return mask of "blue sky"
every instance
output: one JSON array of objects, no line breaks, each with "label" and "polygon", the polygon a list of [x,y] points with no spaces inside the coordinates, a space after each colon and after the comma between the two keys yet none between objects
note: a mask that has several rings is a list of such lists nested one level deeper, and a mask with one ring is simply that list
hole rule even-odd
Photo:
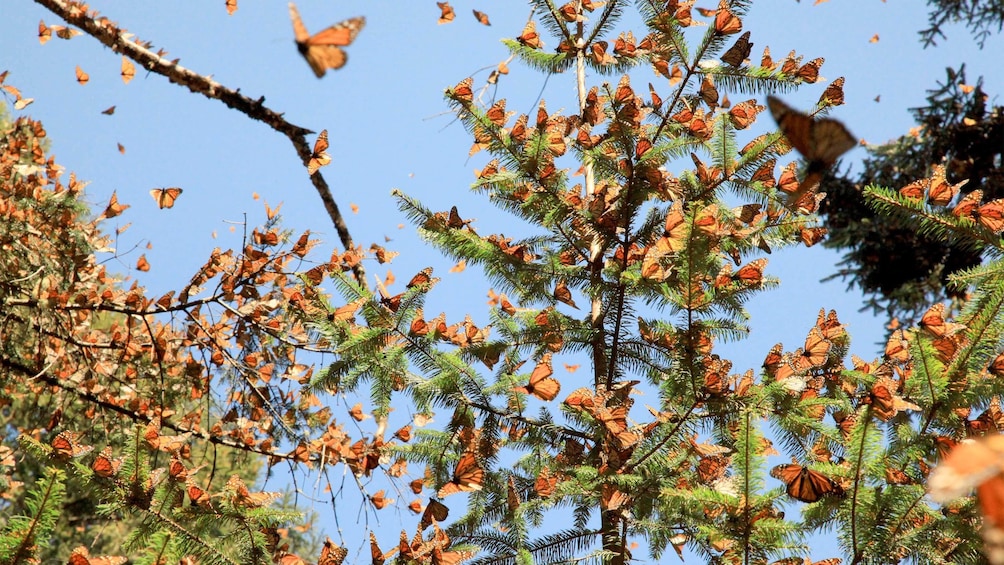
[{"label": "blue sky", "polygon": [[[389,268],[403,281],[430,264],[444,280],[425,311],[485,314],[488,285],[474,268],[459,274],[446,273],[453,263],[423,244],[398,211],[390,193],[395,187],[440,211],[457,204],[464,218],[476,218],[480,233],[512,231],[510,220],[468,189],[487,155],[466,156],[472,140],[448,112],[441,91],[471,74],[482,85],[490,69],[509,55],[498,39],[518,35],[531,10],[525,3],[455,0],[457,20],[440,26],[435,1],[300,1],[297,6],[311,33],[349,16],[366,15],[368,24],[350,48],[348,65],[318,81],[295,49],[286,3],[242,0],[235,16],[226,15],[222,0],[158,3],[111,0],[90,5],[183,64],[253,98],[265,96],[267,105],[303,128],[329,131],[333,163],[322,170],[358,244],[376,242],[402,253]],[[29,0],[5,0],[0,45],[0,71],[9,70],[8,82],[36,101],[23,112],[43,121],[58,162],[89,182],[87,198],[99,212],[113,191],[132,208],[106,227],[133,223],[116,244],[122,259],[111,259],[110,269],[133,275],[153,291],[165,291],[185,283],[214,247],[238,247],[244,230],[265,221],[261,199],[281,207],[285,226],[298,232],[309,228],[326,241],[320,256],[326,256],[338,240],[289,141],[261,124],[141,70],[128,86],[119,79],[120,57],[87,36],[38,45],[37,22],[58,23],[52,14]],[[983,74],[987,92],[1004,92],[997,53],[1004,52],[1004,41],[994,36],[981,52],[964,29],[955,26],[939,47],[922,49],[916,33],[926,24],[926,8],[914,0],[833,0],[814,7],[811,1],[760,0],[743,23],[754,41],[752,58],[757,62],[765,44],[778,60],[794,49],[808,59],[824,55],[823,80],[784,97],[793,105],[808,109],[831,79],[846,76],[846,105],[832,112],[858,137],[875,144],[904,134],[913,124],[907,109],[924,104],[925,91],[944,78],[944,68],[966,62],[970,83]],[[800,345],[820,308],[836,309],[854,339],[851,351],[868,360],[876,355],[885,322],[857,312],[863,299],[839,281],[817,282],[834,271],[838,256],[817,246],[773,253],[767,272],[782,279],[782,286],[750,302],[752,336],[743,342],[725,345],[719,353],[733,357],[736,371],[759,367],[769,347],[780,340],[789,350]],[[574,113],[574,83],[571,75],[546,77],[514,61],[510,72],[484,98],[508,98],[508,109],[526,112],[541,94],[550,109]],[[158,210],[147,192],[153,187],[180,186],[186,190],[172,210]],[[492,18],[491,28],[476,23],[470,8],[482,9]],[[131,270],[144,251],[153,267],[148,274]],[[78,86],[73,73],[77,64],[90,74],[90,84]],[[751,131],[749,137],[775,127],[766,116]],[[644,68],[635,75],[659,85],[658,78]],[[370,264],[369,276],[386,274],[387,267]],[[852,164],[864,155],[860,148],[844,158]],[[590,85],[618,77],[589,77]],[[734,103],[746,99],[742,94],[729,94]],[[114,104],[114,116],[100,113]],[[557,42],[545,36],[548,49]]]}]

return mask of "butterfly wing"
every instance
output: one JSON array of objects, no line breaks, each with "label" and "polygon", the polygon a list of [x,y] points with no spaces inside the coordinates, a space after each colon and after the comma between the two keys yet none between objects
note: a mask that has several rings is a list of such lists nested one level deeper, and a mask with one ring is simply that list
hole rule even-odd
[{"label": "butterfly wing", "polygon": [[809,163],[810,169],[816,168],[820,170],[830,166],[844,153],[854,147],[857,142],[843,124],[836,120],[825,118],[815,119],[808,115],[794,109],[775,97],[768,96],[768,106],[780,129],[790,143]]},{"label": "butterfly wing", "polygon": [[150,190],[151,195],[157,203],[157,204],[160,209],[171,208],[173,207],[177,198],[183,191],[183,189],[176,187],[171,187],[169,188],[159,188]]},{"label": "butterfly wing", "polygon": [[[329,146],[327,130],[325,129],[317,136],[311,157],[308,162],[307,168],[310,175],[314,174],[320,167],[328,165],[331,161],[331,157],[325,151]],[[322,70],[318,76],[323,76],[323,68]]]},{"label": "butterfly wing", "polygon": [[743,33],[733,46],[729,48],[721,58],[722,61],[734,67],[740,67],[744,61],[749,55],[754,44],[749,41],[750,32],[748,31]]},{"label": "butterfly wing", "polygon": [[481,490],[484,476],[484,470],[479,467],[474,453],[469,451],[459,459],[451,481],[445,484],[437,493],[439,498],[443,498],[452,494],[460,492],[468,492]]},{"label": "butterfly wing", "polygon": [[294,30],[294,34],[295,40],[298,44],[305,43],[310,37],[309,33],[303,24],[297,9],[294,3],[290,2],[289,5],[290,16]]},{"label": "butterfly wing", "polygon": [[[338,23],[312,36],[299,36],[301,31],[306,35],[306,31],[297,16],[293,18],[298,49],[305,58],[313,71],[318,78],[323,77],[327,69],[339,69],[347,63],[347,55],[341,47],[351,44],[359,32],[365,25],[365,18],[361,17],[352,18]],[[295,14],[295,8],[291,6],[291,16]]]},{"label": "butterfly wing", "polygon": [[810,168],[813,163],[818,163],[824,168],[831,166],[843,154],[856,146],[857,142],[843,124],[839,121],[827,118],[823,118],[813,121],[810,131],[811,135],[810,153],[802,153],[810,163]]},{"label": "butterfly wing", "polygon": [[310,37],[305,41],[309,45],[323,45],[346,46],[350,45],[364,26],[366,21],[364,17],[354,17],[335,24]]},{"label": "butterfly wing", "polygon": [[793,148],[806,157],[812,152],[812,118],[807,115],[796,110],[780,100],[772,96],[768,96],[767,100],[770,111],[782,132]]}]

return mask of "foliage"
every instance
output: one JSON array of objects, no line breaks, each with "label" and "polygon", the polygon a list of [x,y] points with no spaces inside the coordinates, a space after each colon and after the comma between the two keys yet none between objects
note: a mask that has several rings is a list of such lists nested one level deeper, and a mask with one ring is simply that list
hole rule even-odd
[{"label": "foliage", "polygon": [[983,254],[981,247],[973,248],[953,237],[941,238],[917,231],[909,220],[879,217],[861,198],[861,188],[870,184],[885,186],[904,186],[918,178],[927,177],[934,166],[944,167],[943,182],[954,184],[962,183],[960,190],[963,195],[979,190],[987,201],[1004,197],[1004,171],[1000,165],[1004,150],[1004,112],[1001,107],[990,107],[980,79],[973,85],[967,85],[963,66],[960,70],[947,69],[945,82],[929,93],[927,106],[912,110],[919,127],[894,142],[871,149],[872,157],[865,159],[861,174],[827,179],[824,184],[828,196],[822,206],[830,236],[825,245],[846,251],[839,274],[870,296],[869,303],[876,311],[884,309],[893,315],[914,319],[935,301],[963,296],[967,289],[946,287],[950,275],[979,265]]},{"label": "foliage", "polygon": [[[78,199],[84,186],[71,175],[67,185],[60,182],[61,168],[43,152],[44,127],[28,118],[19,118],[2,131],[0,204],[6,217],[0,228],[4,281],[0,288],[4,317],[0,347],[0,375],[5,433],[2,459],[5,529],[17,549],[12,562],[29,562],[35,554],[66,559],[74,541],[97,539],[92,549],[120,548],[125,531],[137,536],[160,536],[163,546],[137,546],[164,556],[201,555],[205,562],[232,562],[252,548],[265,555],[266,545],[249,537],[215,546],[192,543],[251,523],[273,529],[292,515],[279,511],[250,510],[263,504],[242,501],[259,495],[238,487],[230,502],[210,503],[205,511],[180,507],[186,483],[221,497],[228,481],[253,480],[264,461],[258,455],[272,444],[309,430],[307,398],[279,391],[292,377],[309,369],[295,363],[295,350],[308,334],[293,312],[263,320],[265,313],[274,312],[284,289],[273,282],[300,279],[282,271],[285,265],[305,254],[311,243],[304,235],[291,250],[273,254],[268,250],[279,243],[276,227],[252,235],[259,243],[240,254],[217,252],[181,292],[150,299],[136,284],[128,288],[99,262],[96,252],[112,250],[97,225],[125,209],[114,197],[103,213],[93,220]],[[220,397],[211,389],[213,379],[227,383],[228,393]],[[198,300],[191,297],[215,279],[215,291]],[[186,516],[183,528],[171,514],[172,509]],[[19,438],[27,456],[10,443]],[[290,425],[282,422],[281,416],[294,416]],[[222,307],[208,318],[210,305]],[[62,542],[53,546],[48,536],[55,536]]]},{"label": "foliage", "polygon": [[975,0],[971,1],[949,0],[928,0],[929,9],[928,20],[929,27],[920,32],[921,38],[925,46],[935,45],[938,37],[947,38],[944,32],[944,27],[949,24],[964,23],[981,47],[996,25],[996,32],[1000,32],[1004,23],[1004,5],[995,0]]}]

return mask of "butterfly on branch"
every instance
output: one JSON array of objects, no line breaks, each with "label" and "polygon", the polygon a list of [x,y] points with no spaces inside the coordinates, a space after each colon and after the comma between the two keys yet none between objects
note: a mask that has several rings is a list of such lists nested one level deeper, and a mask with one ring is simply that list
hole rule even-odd
[{"label": "butterfly on branch", "polygon": [[328,69],[338,69],[344,66],[347,61],[347,56],[342,48],[351,44],[359,32],[365,25],[365,17],[359,17],[351,18],[335,24],[311,36],[302,22],[295,4],[291,2],[289,8],[298,50],[304,57],[317,77],[322,78]]},{"label": "butterfly on branch", "polygon": [[798,500],[809,503],[815,502],[826,496],[843,496],[843,489],[836,481],[820,473],[796,464],[784,464],[774,467],[771,471],[771,476],[780,480],[784,483],[788,495]]},{"label": "butterfly on branch", "polygon": [[768,106],[782,133],[788,141],[804,158],[807,162],[806,174],[799,186],[788,197],[788,204],[792,206],[802,200],[803,196],[816,186],[821,179],[823,173],[836,162],[839,157],[857,145],[856,140],[842,123],[830,118],[816,118],[794,109],[775,97],[767,96]]}]

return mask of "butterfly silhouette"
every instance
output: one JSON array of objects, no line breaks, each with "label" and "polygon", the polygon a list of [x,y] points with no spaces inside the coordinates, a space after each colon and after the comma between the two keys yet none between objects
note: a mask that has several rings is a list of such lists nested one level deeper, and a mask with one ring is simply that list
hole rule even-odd
[{"label": "butterfly silhouette", "polygon": [[823,174],[843,154],[856,146],[857,142],[841,122],[828,118],[816,118],[794,109],[775,97],[767,96],[768,106],[781,131],[790,143],[808,162],[805,177],[797,189],[788,196],[788,204],[793,205],[798,203],[806,193],[817,185]]},{"label": "butterfly silhouette", "polygon": [[341,47],[349,46],[365,24],[365,17],[350,18],[329,27],[311,36],[303,24],[295,4],[291,2],[289,6],[291,19],[293,24],[295,39],[300,54],[304,56],[314,73],[319,78],[323,77],[327,69],[338,69],[344,66],[347,61],[347,55]]}]

